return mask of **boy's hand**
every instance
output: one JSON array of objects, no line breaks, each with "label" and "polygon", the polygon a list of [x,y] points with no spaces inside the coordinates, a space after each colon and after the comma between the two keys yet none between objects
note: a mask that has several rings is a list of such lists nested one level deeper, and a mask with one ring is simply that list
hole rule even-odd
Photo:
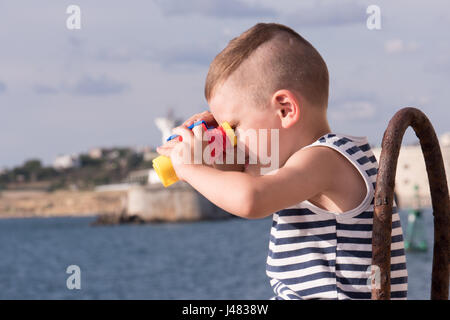
[{"label": "boy's hand", "polygon": [[179,143],[179,139],[178,137],[176,138],[165,142],[164,145],[160,146],[157,147],[156,150],[160,155],[164,155],[165,156],[170,157],[171,152],[174,146],[178,141]]},{"label": "boy's hand", "polygon": [[[211,126],[217,127],[217,123],[212,114],[212,113],[207,110],[205,112],[199,113],[193,115],[184,122],[181,126],[182,128],[183,126],[187,127],[195,122],[202,120],[206,122],[208,127]],[[160,154],[165,156],[170,157],[170,154],[174,146],[179,140],[179,138],[176,138],[165,142],[162,146],[157,147],[156,151]]]},{"label": "boy's hand", "polygon": [[[193,123],[202,120],[206,122],[208,127],[212,126],[217,128],[218,124],[210,111],[206,110],[206,111],[199,113],[193,115],[184,122],[180,127],[187,127]],[[237,164],[237,150],[234,146],[234,163],[230,164],[223,163],[223,164],[216,163],[212,163],[212,166],[217,169],[224,171],[245,171],[244,164]],[[180,141],[179,138],[176,138],[171,140],[164,143],[164,145],[157,147],[156,151],[160,154],[171,158],[171,153],[175,145]],[[204,150],[206,142],[204,141],[202,150]],[[208,162],[206,165],[210,165]],[[193,128],[197,131],[198,129]],[[201,137],[199,134],[199,139]]]},{"label": "boy's hand", "polygon": [[[208,127],[212,126],[217,128],[218,124],[210,111],[207,110],[203,112],[196,114],[192,116],[183,123],[184,126],[188,126],[195,122],[202,120],[206,122]],[[235,145],[234,150],[234,163],[230,164],[225,163],[221,164],[215,162],[211,165],[216,169],[224,171],[239,171],[241,172],[245,170],[244,164],[237,164],[237,150]]]},{"label": "boy's hand", "polygon": [[185,121],[182,125],[187,127],[188,126],[195,122],[202,120],[204,120],[209,128],[211,126],[216,127],[219,125],[218,124],[217,122],[210,111],[206,110],[205,111],[201,113],[195,114]]},{"label": "boy's hand", "polygon": [[[174,169],[180,180],[184,180],[182,170],[188,166],[202,164],[206,164],[203,160],[203,151],[208,143],[207,141],[202,141],[203,130],[203,126],[196,126],[191,130],[182,125],[173,129],[172,133],[180,136],[167,142],[161,147],[157,147],[157,152],[171,158]],[[195,148],[197,148],[197,153],[194,152]]]}]

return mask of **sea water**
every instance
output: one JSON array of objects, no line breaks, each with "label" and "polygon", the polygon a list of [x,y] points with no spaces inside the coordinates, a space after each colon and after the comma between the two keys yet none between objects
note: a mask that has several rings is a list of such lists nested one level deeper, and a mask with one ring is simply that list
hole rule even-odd
[{"label": "sea water", "polygon": [[[0,219],[0,299],[267,299],[273,296],[265,271],[265,264],[268,248],[271,219],[253,220],[234,219],[188,223],[145,225],[91,226],[95,217],[85,218],[46,218]],[[407,264],[409,276],[408,299],[429,299],[430,293],[433,230],[431,212],[427,211],[423,215],[430,248],[429,252],[407,253]],[[66,273],[68,266],[79,266],[79,289],[68,289],[67,279],[73,276],[71,269]],[[402,226],[406,230],[406,212],[401,212]]]}]

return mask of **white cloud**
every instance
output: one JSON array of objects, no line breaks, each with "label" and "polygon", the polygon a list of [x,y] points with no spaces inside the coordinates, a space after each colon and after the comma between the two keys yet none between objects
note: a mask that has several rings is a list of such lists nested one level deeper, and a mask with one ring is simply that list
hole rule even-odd
[{"label": "white cloud", "polygon": [[110,78],[105,75],[102,75],[98,77],[94,77],[87,75],[78,80],[79,81],[70,89],[74,94],[81,95],[105,95],[121,93],[128,88],[128,85]]},{"label": "white cloud", "polygon": [[331,118],[335,120],[341,121],[362,120],[372,119],[376,114],[376,109],[372,102],[366,101],[360,100],[362,101],[348,101],[338,104],[329,106],[329,113]]},{"label": "white cloud", "polygon": [[422,95],[416,96],[418,95],[411,95],[407,97],[406,98],[406,104],[409,106],[422,107],[430,104],[432,100],[431,99],[429,96]]},{"label": "white cloud", "polygon": [[33,86],[34,92],[38,94],[56,94],[60,92],[61,91],[57,88],[53,86],[38,83]]},{"label": "white cloud", "polygon": [[191,0],[187,1],[183,0],[154,0],[160,7],[164,14],[169,15],[199,14],[219,18],[227,18],[262,17],[273,16],[277,13],[272,9],[258,5],[251,5],[239,0]]},{"label": "white cloud", "polygon": [[396,39],[397,40],[392,40],[386,41],[384,46],[386,54],[387,53],[395,53],[403,51],[404,45],[402,40]]},{"label": "white cloud", "polygon": [[300,27],[308,26],[312,27],[329,26],[340,26],[352,24],[358,24],[365,25],[366,17],[366,7],[360,3],[349,1],[335,1],[331,2],[327,1],[316,1],[302,3],[303,5],[287,14],[287,24]]},{"label": "white cloud", "polygon": [[384,47],[385,52],[388,54],[393,54],[405,52],[413,52],[417,50],[419,46],[417,42],[413,41],[409,42],[406,42],[400,39],[393,39],[385,42]]},{"label": "white cloud", "polygon": [[34,92],[41,95],[53,95],[61,93],[69,93],[81,96],[103,96],[122,93],[131,86],[126,83],[115,80],[104,74],[96,76],[88,75],[84,75],[74,82],[70,84],[62,83],[58,85],[50,85],[41,83],[37,83],[33,85]]}]

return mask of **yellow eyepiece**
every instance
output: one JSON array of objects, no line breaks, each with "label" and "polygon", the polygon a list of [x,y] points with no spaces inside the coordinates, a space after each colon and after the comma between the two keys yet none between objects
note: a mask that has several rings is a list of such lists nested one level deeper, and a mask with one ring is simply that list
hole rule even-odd
[{"label": "yellow eyepiece", "polygon": [[166,156],[161,155],[152,160],[153,167],[159,178],[165,187],[167,187],[176,182],[179,180],[173,167],[173,165],[170,158]]},{"label": "yellow eyepiece", "polygon": [[226,121],[222,123],[221,126],[225,131],[226,134],[228,138],[233,145],[234,146],[236,146],[237,142],[237,138],[235,134],[233,129],[231,127],[228,122],[227,123]]}]

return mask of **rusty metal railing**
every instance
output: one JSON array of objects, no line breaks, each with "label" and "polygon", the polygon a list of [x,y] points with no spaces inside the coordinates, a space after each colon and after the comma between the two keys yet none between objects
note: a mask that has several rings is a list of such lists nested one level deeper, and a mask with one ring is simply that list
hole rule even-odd
[{"label": "rusty metal railing", "polygon": [[449,240],[450,224],[450,206],[449,194],[442,155],[437,137],[432,125],[424,113],[415,108],[406,107],[398,111],[390,121],[383,137],[382,147],[376,184],[374,210],[372,248],[372,265],[378,268],[380,274],[378,278],[379,284],[375,285],[374,276],[372,280],[372,299],[390,299],[390,269],[392,218],[392,212],[396,167],[403,136],[407,128],[411,126],[419,139],[425,161],[430,187],[434,220],[434,238],[431,295],[431,299],[448,299],[449,287],[449,256],[450,244]]}]

